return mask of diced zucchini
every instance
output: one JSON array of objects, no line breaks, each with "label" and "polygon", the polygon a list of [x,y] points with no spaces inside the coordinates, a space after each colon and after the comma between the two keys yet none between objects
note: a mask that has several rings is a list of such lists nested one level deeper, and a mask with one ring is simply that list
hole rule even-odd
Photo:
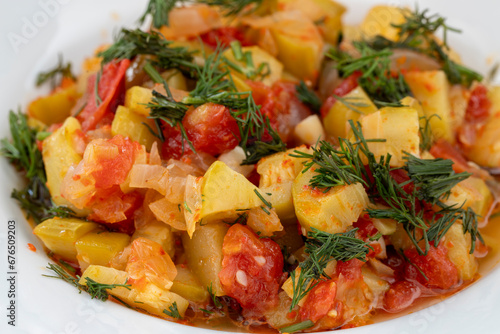
[{"label": "diced zucchini", "polygon": [[291,11],[295,10],[303,13],[312,21],[317,25],[322,34],[325,41],[333,45],[337,45],[342,27],[341,16],[346,11],[345,7],[337,2],[330,0],[278,0],[278,8],[282,11]]},{"label": "diced zucchini", "polygon": [[77,257],[81,270],[83,271],[90,265],[108,266],[113,257],[125,248],[129,244],[130,238],[128,234],[103,231],[94,231],[86,234],[78,239],[75,244],[75,247],[77,251]]},{"label": "diced zucchini", "polygon": [[[253,75],[258,75],[257,71],[261,65],[266,65],[261,73],[265,73],[269,70],[269,75],[261,78],[259,76],[253,77],[245,74],[232,66],[229,67],[233,77],[237,77],[243,80],[249,79],[260,81],[269,86],[281,79],[283,69],[283,65],[275,58],[267,52],[256,46],[249,47],[241,47],[242,59],[238,60],[237,61],[236,56],[231,48],[228,48],[223,54],[228,60],[232,64],[244,71],[249,71]],[[250,53],[254,69],[249,68],[246,62],[247,60],[244,55],[246,52]]]},{"label": "diced zucchini", "polygon": [[300,79],[315,82],[318,78],[323,52],[324,43],[318,28],[306,16],[301,16],[296,19],[289,18],[280,20],[270,29],[278,50],[278,58],[290,73]]},{"label": "diced zucchini", "polygon": [[80,124],[76,118],[68,117],[63,125],[43,141],[43,145],[42,154],[47,177],[47,186],[50,192],[53,201],[56,205],[63,206],[68,206],[78,214],[84,216],[89,213],[78,209],[68,201],[61,196],[61,185],[66,174],[71,166],[76,166],[82,160],[83,156],[76,151],[76,139],[81,129]]},{"label": "diced zucchini", "polygon": [[[446,75],[443,71],[412,71],[405,74],[405,79],[415,97],[421,104],[424,111],[424,115],[429,119],[434,139],[443,138],[451,143],[455,143],[455,135],[452,127],[451,106],[449,96],[449,84]],[[437,116],[430,117],[433,115]]]},{"label": "diced zucchini", "polygon": [[243,210],[261,206],[263,203],[257,194],[258,188],[256,187],[242,175],[234,171],[221,161],[217,161],[212,164],[203,177],[203,181],[201,190],[202,194],[202,205],[200,213],[200,219],[210,221],[222,218],[233,217],[237,217],[237,210]]},{"label": "diced zucchini", "polygon": [[[162,289],[151,283],[147,283],[143,288],[139,289],[133,286],[128,289],[124,287],[117,287],[107,290],[111,295],[118,298],[133,308],[140,308],[154,315],[164,318],[168,317],[163,311],[168,310],[175,302],[180,315],[184,316],[186,310],[189,305],[187,300],[175,293]],[[129,277],[127,272],[117,270],[113,268],[91,265],[84,272],[79,282],[83,285],[87,285],[87,277],[99,283],[106,284],[126,284]]]},{"label": "diced zucchini", "polygon": [[368,142],[369,149],[375,156],[377,162],[381,156],[391,155],[390,165],[396,167],[400,167],[405,164],[404,155],[404,151],[418,157],[420,156],[419,120],[417,110],[405,107],[395,108],[386,107],[374,113],[364,116],[360,121],[362,128],[363,134],[366,139],[385,139],[385,142]]},{"label": "diced zucchini", "polygon": [[441,241],[448,250],[448,259],[458,268],[459,275],[462,280],[469,280],[474,278],[478,268],[478,263],[473,254],[470,254],[471,242],[470,234],[464,234],[462,224],[460,223],[455,223],[447,232],[443,241]]},{"label": "diced zucchini", "polygon": [[181,265],[177,265],[177,275],[170,290],[175,293],[190,301],[197,303],[204,303],[208,300],[209,296],[206,286],[202,286],[197,278],[191,271],[191,270]]},{"label": "diced zucchini", "polygon": [[124,106],[128,108],[132,111],[141,115],[145,116],[149,116],[149,109],[146,105],[151,101],[152,97],[152,90],[150,89],[138,86],[135,86],[130,88],[126,91],[125,98]]},{"label": "diced zucchini", "polygon": [[147,151],[150,151],[153,143],[158,140],[151,132],[150,129],[154,130],[156,127],[154,121],[127,108],[122,106],[119,106],[116,111],[111,128],[111,132],[113,136],[118,135],[118,134],[137,142],[146,147]]},{"label": "diced zucchini", "polygon": [[398,224],[396,220],[390,219],[382,219],[372,218],[372,221],[377,230],[383,235],[390,235],[396,232],[397,224]]},{"label": "diced zucchini", "polygon": [[[328,113],[323,120],[324,129],[327,134],[335,138],[346,138],[349,127],[348,120],[353,120],[354,124],[363,115],[367,115],[377,111],[376,107],[362,88],[358,86],[343,97],[346,103],[339,101],[335,102]],[[351,104],[360,105],[355,107]]]},{"label": "diced zucchini", "polygon": [[147,224],[136,229],[132,236],[131,241],[141,237],[154,241],[162,246],[163,250],[172,258],[174,257],[175,249],[175,243],[173,234],[170,226],[162,222],[152,219],[147,222]]},{"label": "diced zucchini", "polygon": [[483,128],[477,134],[476,140],[465,152],[467,158],[482,166],[494,168],[496,167],[500,167],[500,138],[498,130],[500,127],[500,112],[494,117],[490,118]]},{"label": "diced zucchini", "polygon": [[394,25],[400,24],[405,22],[404,10],[398,7],[383,5],[379,5],[371,8],[361,25],[361,28],[364,38],[368,40],[378,35],[380,35],[390,40],[397,40],[400,29],[393,26]]},{"label": "diced zucchini", "polygon": [[487,214],[493,201],[493,197],[491,192],[485,182],[485,181],[479,178],[472,176],[461,182],[451,189],[450,196],[444,200],[444,204],[451,205],[463,206],[464,209],[470,207],[478,215],[480,219],[484,218]]},{"label": "diced zucchini", "polygon": [[49,250],[67,260],[77,263],[77,252],[75,244],[79,239],[88,233],[99,228],[98,224],[73,218],[53,218],[45,221],[35,227],[33,233],[38,236]]},{"label": "diced zucchini", "polygon": [[70,116],[71,110],[80,96],[76,89],[76,85],[72,85],[66,88],[57,90],[53,93],[47,96],[38,98],[29,104],[28,109],[29,115],[41,121],[46,125],[49,125],[62,122]]},{"label": "diced zucchini", "polygon": [[325,139],[325,132],[321,121],[318,115],[310,115],[295,126],[294,133],[299,142],[309,145],[314,145],[320,140]]},{"label": "diced zucchini", "polygon": [[290,156],[296,150],[306,152],[311,151],[304,146],[303,146],[283,152],[277,153],[261,159],[257,165],[257,171],[260,175],[260,181],[259,185],[260,193],[270,202],[283,223],[291,222],[295,222],[295,213],[292,196],[292,189],[293,181],[303,168],[303,162],[307,159],[298,158]]},{"label": "diced zucchini", "polygon": [[223,290],[218,275],[222,268],[222,257],[223,259],[222,247],[224,238],[228,229],[227,225],[223,223],[213,223],[207,225],[199,226],[194,233],[192,239],[186,234],[182,234],[182,240],[187,260],[188,266],[196,277],[199,278],[201,284],[205,287],[212,286],[214,293],[218,296],[224,295]]},{"label": "diced zucchini", "polygon": [[330,233],[336,233],[345,232],[348,226],[352,225],[367,206],[369,202],[368,197],[361,183],[333,187],[326,193],[321,189],[314,189],[309,186],[310,179],[315,175],[315,171],[311,168],[306,172],[299,175],[295,180],[293,184],[293,200],[297,217],[302,227],[305,231],[309,231],[311,227]]}]

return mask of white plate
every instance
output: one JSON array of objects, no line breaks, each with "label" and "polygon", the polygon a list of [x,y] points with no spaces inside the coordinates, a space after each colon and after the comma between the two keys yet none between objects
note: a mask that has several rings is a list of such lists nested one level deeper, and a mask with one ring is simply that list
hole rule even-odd
[{"label": "white plate", "polygon": [[[11,188],[20,185],[20,180],[3,157],[0,161],[0,259],[0,333],[173,333],[206,334],[207,330],[183,326],[144,315],[110,302],[105,303],[90,299],[87,294],[79,295],[73,287],[61,281],[42,277],[48,260],[39,241],[33,235],[15,201],[10,198]],[[77,70],[84,57],[89,56],[97,45],[110,41],[114,31],[119,27],[125,25],[131,26],[143,10],[147,1],[99,0],[76,1],[66,0],[30,0],[16,1],[0,0],[0,122],[0,139],[8,135],[7,111],[19,107],[25,107],[27,102],[44,92],[34,90],[34,81],[37,73],[55,65],[58,53],[62,53],[67,60],[71,60]],[[500,272],[498,268],[479,281],[457,295],[424,310],[393,320],[350,330],[343,332],[360,334],[377,333],[498,333],[498,315],[500,311]],[[458,50],[466,64],[486,74],[491,65],[491,59],[500,61],[500,42],[497,36],[500,4],[489,0],[429,1],[418,1],[420,8],[429,8],[449,18],[450,26],[459,27],[465,32],[461,35],[450,36],[451,45]],[[16,327],[7,325],[8,288],[7,279],[7,220],[16,220],[17,255],[16,260]],[[368,8],[378,1],[360,0],[343,0],[350,5],[346,20],[349,24],[359,22]],[[414,0],[388,2],[394,5],[414,5]],[[34,252],[28,250],[27,243],[33,243],[38,250]]]}]

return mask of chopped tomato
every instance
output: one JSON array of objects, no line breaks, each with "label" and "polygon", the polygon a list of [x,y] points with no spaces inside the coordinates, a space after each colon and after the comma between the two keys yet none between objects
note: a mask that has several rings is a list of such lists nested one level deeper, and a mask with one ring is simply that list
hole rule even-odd
[{"label": "chopped tomato", "polygon": [[[87,97],[84,107],[77,117],[81,123],[83,132],[95,129],[103,124],[108,124],[112,121],[114,112],[117,106],[123,103],[125,88],[125,73],[129,66],[130,62],[127,58],[118,62],[111,62],[104,66],[99,80],[97,83],[97,74],[91,75],[88,80]],[[99,86],[95,88],[96,83]]]},{"label": "chopped tomato", "polygon": [[240,133],[237,122],[232,116],[228,108],[224,106],[212,103],[207,103],[187,112],[182,122],[189,138],[193,144],[196,151],[204,152],[215,156],[232,149],[237,146],[240,140]]},{"label": "chopped tomato", "polygon": [[487,173],[479,168],[469,165],[467,160],[461,152],[447,141],[443,139],[438,139],[430,149],[430,153],[436,158],[449,159],[454,161],[453,168],[456,173],[465,172],[471,173],[475,176],[483,179],[488,177]]},{"label": "chopped tomato", "polygon": [[491,102],[488,96],[488,91],[485,86],[480,84],[475,87],[471,94],[467,107],[465,115],[465,121],[468,122],[479,123],[484,121],[488,118],[489,114],[489,110],[491,106]]},{"label": "chopped tomato", "polygon": [[347,280],[352,281],[362,279],[361,267],[366,263],[362,261],[357,259],[353,259],[345,262],[341,261],[337,261],[337,272],[340,276],[341,273]]},{"label": "chopped tomato", "polygon": [[335,299],[337,288],[336,282],[333,280],[327,280],[319,283],[308,293],[305,301],[303,305],[300,309],[300,313],[301,321],[312,320],[310,321],[316,322],[323,317],[327,315],[330,310],[334,307]]},{"label": "chopped tomato", "polygon": [[[332,94],[340,97],[344,96],[350,92],[358,86],[358,78],[363,74],[360,72],[355,72],[346,78],[333,90]],[[320,113],[323,118],[327,115],[333,105],[337,101],[334,96],[329,96],[323,104],[320,110]]]},{"label": "chopped tomato", "polygon": [[187,141],[183,137],[180,130],[179,126],[175,127],[175,128],[165,123],[163,126],[163,133],[165,140],[162,145],[161,150],[161,155],[164,160],[173,159],[180,159],[183,155],[193,153]]},{"label": "chopped tomato", "polygon": [[117,185],[109,189],[103,190],[98,190],[90,205],[93,211],[93,213],[89,215],[89,219],[100,223],[106,226],[111,231],[125,233],[131,235],[135,232],[134,217],[134,212],[142,206],[143,197],[137,192],[132,192],[125,195]]},{"label": "chopped tomato", "polygon": [[358,228],[357,234],[358,232],[359,237],[365,240],[377,234],[378,232],[377,228],[374,225],[372,221],[367,214],[361,215],[357,222],[353,223],[353,227]]},{"label": "chopped tomato", "polygon": [[406,263],[405,276],[408,280],[416,280],[425,286],[430,288],[447,289],[451,288],[459,283],[459,277],[457,267],[447,258],[447,249],[441,244],[437,247],[431,246],[427,255],[419,255],[416,249],[410,249],[405,251],[404,253],[411,263]]},{"label": "chopped tomato", "polygon": [[95,187],[104,189],[112,187],[114,185],[118,185],[124,182],[134,162],[136,152],[140,151],[141,149],[140,145],[136,142],[131,141],[129,138],[125,138],[121,135],[117,135],[102,145],[99,149],[94,151],[97,165],[91,174],[95,180]]},{"label": "chopped tomato", "polygon": [[399,281],[392,284],[389,289],[385,294],[384,299],[384,308],[387,312],[394,313],[398,312],[410,306],[416,298],[417,299],[421,294],[421,290],[415,283],[407,281]]},{"label": "chopped tomato", "polygon": [[277,243],[267,238],[260,239],[258,235],[249,228],[240,224],[236,224],[230,227],[224,239],[223,246],[223,254],[222,269],[219,274],[220,281],[226,294],[236,299],[244,309],[255,312],[259,314],[274,307],[278,302],[278,292],[280,288],[284,262],[280,247]]},{"label": "chopped tomato", "polygon": [[311,115],[311,111],[303,104],[299,100],[296,95],[296,87],[294,83],[281,81],[276,83],[269,87],[260,82],[246,81],[252,90],[252,95],[257,105],[261,106],[260,110],[263,115],[268,117],[272,128],[276,130],[285,143],[289,141],[292,137],[292,131],[299,122]]},{"label": "chopped tomato", "polygon": [[253,44],[246,39],[244,33],[239,29],[235,27],[221,27],[210,31],[199,36],[203,42],[215,50],[219,44],[223,47],[229,47],[231,42],[235,41],[239,41],[242,46],[249,46]]}]

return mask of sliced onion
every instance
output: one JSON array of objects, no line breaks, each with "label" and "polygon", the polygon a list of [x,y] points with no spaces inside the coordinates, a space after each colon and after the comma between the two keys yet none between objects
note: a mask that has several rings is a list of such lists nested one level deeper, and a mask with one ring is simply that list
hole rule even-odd
[{"label": "sliced onion", "polygon": [[187,229],[183,211],[184,209],[183,205],[178,205],[171,202],[165,198],[163,198],[150,204],[149,207],[157,219],[169,225],[178,230],[186,231]]},{"label": "sliced onion", "polygon": [[415,70],[428,71],[435,70],[439,70],[441,66],[438,61],[424,54],[409,50],[405,49],[395,49],[392,54],[390,58],[392,60],[391,65],[391,71],[397,72],[403,70],[409,70],[407,71]]},{"label": "sliced onion", "polygon": [[167,168],[160,165],[134,164],[130,172],[130,181],[129,186],[135,188],[142,188],[153,189],[157,191],[163,195],[166,195],[169,179],[169,174]]},{"label": "sliced onion", "polygon": [[256,232],[259,232],[261,236],[271,237],[276,232],[282,231],[283,227],[276,213],[275,209],[267,209],[266,213],[262,208],[258,208],[254,208],[248,211],[248,215],[247,224],[250,228]]}]

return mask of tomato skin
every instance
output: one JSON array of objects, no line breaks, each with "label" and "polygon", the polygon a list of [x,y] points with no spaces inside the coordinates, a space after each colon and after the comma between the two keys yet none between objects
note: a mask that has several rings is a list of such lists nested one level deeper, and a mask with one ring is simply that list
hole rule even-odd
[{"label": "tomato skin", "polygon": [[421,294],[421,290],[415,283],[407,281],[397,281],[390,286],[389,290],[385,293],[383,306],[386,311],[392,313],[396,313],[410,306],[416,298],[417,299]]},{"label": "tomato skin", "polygon": [[[358,71],[352,74],[346,78],[333,90],[332,94],[340,97],[344,96],[350,92],[358,86],[358,80],[362,73]],[[323,104],[320,110],[320,113],[323,118],[327,115],[333,105],[337,101],[334,96],[329,96]]]},{"label": "tomato skin", "polygon": [[115,156],[110,157],[100,156],[99,155],[97,163],[99,167],[91,173],[95,180],[95,185],[96,189],[106,189],[124,182],[133,164],[136,152],[141,150],[140,145],[136,142],[131,141],[129,138],[125,138],[120,135],[115,136],[106,143],[110,148],[115,148],[119,153]]},{"label": "tomato skin", "polygon": [[231,42],[235,41],[239,41],[242,46],[249,46],[253,44],[246,39],[244,33],[239,29],[235,27],[220,27],[222,28],[217,28],[210,31],[199,36],[203,42],[215,50],[219,44],[223,47],[229,47]]},{"label": "tomato skin", "polygon": [[309,320],[316,322],[320,319],[327,315],[330,310],[334,307],[335,299],[337,288],[336,282],[333,280],[327,280],[319,283],[309,292],[303,305],[300,309],[300,315],[301,321]]},{"label": "tomato skin", "polygon": [[[219,279],[226,294],[236,299],[245,310],[253,311],[259,314],[274,307],[279,302],[278,293],[283,273],[283,266],[284,262],[281,250],[277,243],[267,238],[259,239],[258,235],[246,226],[240,224],[236,224],[230,227],[224,239],[223,246],[223,254],[222,269],[219,274]],[[242,276],[244,280],[242,284]]]},{"label": "tomato skin", "polygon": [[183,155],[193,153],[188,143],[182,136],[179,126],[175,127],[175,128],[165,123],[163,126],[163,133],[165,140],[161,147],[161,153],[162,159],[166,160],[173,159],[180,159]]},{"label": "tomato skin", "polygon": [[108,124],[112,121],[114,112],[117,106],[123,103],[125,92],[125,73],[130,64],[130,60],[126,59],[117,62],[113,61],[104,66],[98,85],[98,94],[102,101],[99,105],[97,105],[95,87],[97,74],[91,75],[88,80],[88,85],[86,94],[87,98],[85,106],[77,117],[81,124],[84,132],[97,128],[104,124]]},{"label": "tomato skin", "polygon": [[196,151],[204,152],[215,156],[232,149],[237,146],[240,141],[240,133],[237,122],[232,116],[228,108],[224,106],[212,103],[207,103],[197,108],[188,110],[182,122],[187,134],[193,145]]},{"label": "tomato skin", "polygon": [[[278,81],[270,87],[260,82],[256,82],[248,80],[245,82],[252,88],[252,95],[256,104],[261,106],[260,113],[269,118],[270,124],[278,133],[283,141],[286,143],[290,141],[292,137],[292,132],[296,125],[301,121],[313,113],[296,97],[296,87],[295,83],[282,81]],[[269,135],[269,140],[273,139]]]},{"label": "tomato skin", "polygon": [[337,261],[337,272],[340,276],[341,273],[346,279],[350,281],[354,281],[362,279],[362,276],[361,267],[366,263],[358,259],[353,259],[345,262],[341,261]]},{"label": "tomato skin", "polygon": [[[404,252],[405,256],[410,260],[412,264],[406,263],[405,274],[406,279],[411,280],[415,280],[427,287],[432,288],[443,289],[443,290],[451,288],[459,283],[459,278],[458,271],[454,264],[447,258],[447,249],[441,244],[437,247],[431,246],[427,255],[419,255],[416,249],[409,249]],[[418,266],[428,279],[427,281],[425,278],[415,266]]]},{"label": "tomato skin", "polygon": [[468,122],[479,123],[484,121],[488,118],[489,114],[489,110],[491,106],[491,102],[487,95],[488,91],[485,86],[480,84],[481,85],[477,85],[471,93],[468,103],[465,116],[465,121]]}]

